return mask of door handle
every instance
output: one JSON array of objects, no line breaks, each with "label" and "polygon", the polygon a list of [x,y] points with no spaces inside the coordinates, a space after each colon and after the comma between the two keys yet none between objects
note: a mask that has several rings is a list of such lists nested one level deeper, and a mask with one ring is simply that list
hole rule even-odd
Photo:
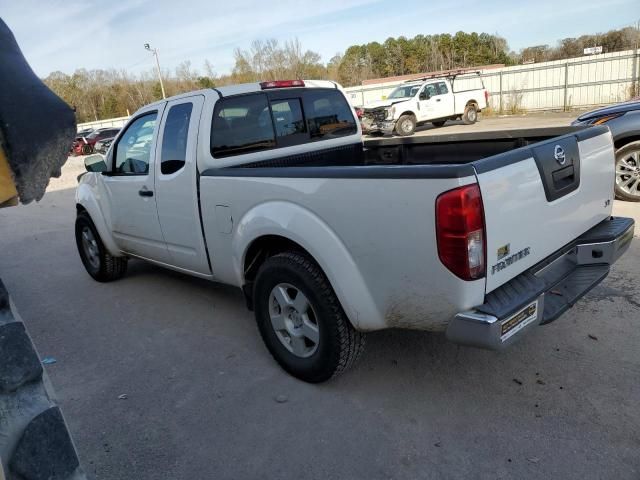
[{"label": "door handle", "polygon": [[146,189],[146,187],[140,190],[139,191],[139,195],[142,197],[152,197],[153,195],[153,191]]},{"label": "door handle", "polygon": [[436,102],[440,102],[442,100],[440,99],[436,99]]}]

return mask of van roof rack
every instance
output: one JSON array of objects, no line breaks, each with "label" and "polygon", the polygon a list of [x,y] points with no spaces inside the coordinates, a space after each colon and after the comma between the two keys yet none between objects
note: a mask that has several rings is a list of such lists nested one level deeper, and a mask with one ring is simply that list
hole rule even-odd
[{"label": "van roof rack", "polygon": [[460,75],[468,74],[472,74],[474,73],[480,75],[481,72],[479,70],[467,69],[455,69],[457,70],[452,70],[430,74],[420,77],[408,80],[403,83],[409,83],[419,81],[424,81],[429,79],[440,78],[448,78],[452,79]]}]

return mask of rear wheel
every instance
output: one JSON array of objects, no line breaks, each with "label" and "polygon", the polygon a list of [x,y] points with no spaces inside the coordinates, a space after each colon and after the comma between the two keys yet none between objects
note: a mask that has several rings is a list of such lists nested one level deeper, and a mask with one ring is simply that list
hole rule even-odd
[{"label": "rear wheel", "polygon": [[439,121],[433,121],[432,124],[434,127],[439,128],[445,125],[446,121],[447,120],[443,120]]},{"label": "rear wheel", "polygon": [[91,145],[85,144],[81,147],[81,151],[83,155],[88,155],[92,153],[93,153],[93,148]]},{"label": "rear wheel", "polygon": [[616,172],[615,179],[615,194],[619,199],[636,202],[640,201],[640,141],[636,141],[628,144],[618,149],[616,153],[615,168]]},{"label": "rear wheel", "polygon": [[413,115],[408,114],[400,116],[397,122],[395,128],[396,133],[401,136],[408,136],[412,135],[415,131],[416,125],[416,119]]},{"label": "rear wheel", "polygon": [[353,328],[346,316],[328,280],[320,268],[307,256],[297,252],[285,252],[269,258],[261,267],[255,281],[254,294],[255,316],[262,337],[270,353],[283,369],[299,379],[313,383],[322,382],[345,371],[353,365],[364,349],[364,335]]},{"label": "rear wheel", "polygon": [[468,104],[465,108],[462,118],[463,123],[467,125],[471,124],[476,123],[478,119],[478,115],[477,108],[474,104]]},{"label": "rear wheel", "polygon": [[127,257],[114,257],[106,250],[90,217],[86,212],[80,212],[77,217],[75,227],[76,242],[79,254],[83,264],[88,273],[96,280],[102,282],[107,282],[117,280],[125,275],[127,268]]}]

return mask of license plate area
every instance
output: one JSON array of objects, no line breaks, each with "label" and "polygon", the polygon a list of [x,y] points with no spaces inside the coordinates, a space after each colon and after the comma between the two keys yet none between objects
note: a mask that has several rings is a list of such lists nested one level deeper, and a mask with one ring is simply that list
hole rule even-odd
[{"label": "license plate area", "polygon": [[539,318],[538,300],[535,300],[513,315],[501,322],[501,341],[503,342],[507,340],[515,334]]}]

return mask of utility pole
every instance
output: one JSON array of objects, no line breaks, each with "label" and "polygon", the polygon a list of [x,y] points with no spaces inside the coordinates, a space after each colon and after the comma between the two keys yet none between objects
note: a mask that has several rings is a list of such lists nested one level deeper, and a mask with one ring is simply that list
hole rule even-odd
[{"label": "utility pole", "polygon": [[163,99],[166,99],[166,96],[162,78],[161,73],[157,49],[152,49],[148,43],[145,43],[144,46],[146,50],[150,51],[154,55],[156,62],[157,72],[161,88],[162,95]]}]

